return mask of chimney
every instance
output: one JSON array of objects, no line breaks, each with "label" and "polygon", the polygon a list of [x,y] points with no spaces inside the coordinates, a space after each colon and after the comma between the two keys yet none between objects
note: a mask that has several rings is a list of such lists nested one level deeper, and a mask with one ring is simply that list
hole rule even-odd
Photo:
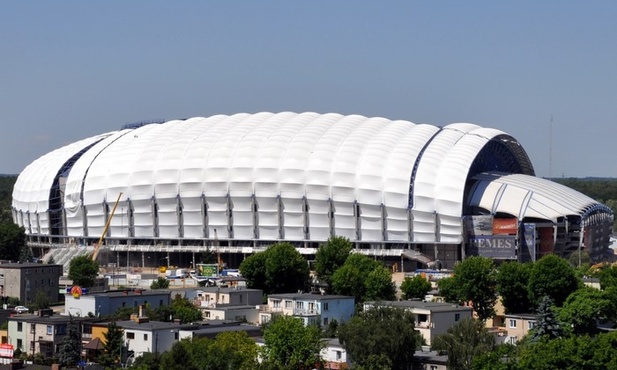
[{"label": "chimney", "polygon": [[138,314],[140,318],[144,317],[143,310],[143,305],[139,305],[138,310]]}]

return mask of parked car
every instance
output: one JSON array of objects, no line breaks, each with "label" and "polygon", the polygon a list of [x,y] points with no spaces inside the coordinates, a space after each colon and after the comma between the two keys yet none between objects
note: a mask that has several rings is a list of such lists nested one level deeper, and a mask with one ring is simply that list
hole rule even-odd
[{"label": "parked car", "polygon": [[14,309],[14,311],[20,314],[22,313],[29,312],[29,309],[27,307],[23,306],[16,306]]}]

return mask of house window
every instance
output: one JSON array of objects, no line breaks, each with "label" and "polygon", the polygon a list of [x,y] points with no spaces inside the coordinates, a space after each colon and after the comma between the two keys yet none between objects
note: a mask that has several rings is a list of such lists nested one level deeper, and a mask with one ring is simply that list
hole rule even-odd
[{"label": "house window", "polygon": [[335,354],[336,360],[339,361],[341,360],[342,356],[342,352],[340,351],[336,351]]},{"label": "house window", "polygon": [[454,321],[455,319],[455,323],[456,322],[460,320],[460,315],[461,314],[457,313],[455,315]]},{"label": "house window", "polygon": [[430,368],[430,370],[436,370],[439,368],[435,365],[431,365]]},{"label": "house window", "polygon": [[296,309],[303,309],[303,302],[296,302]]},{"label": "house window", "polygon": [[535,328],[536,324],[536,322],[534,321],[529,321],[528,324],[528,329],[530,330],[534,328]]},{"label": "house window", "polygon": [[310,311],[314,311],[315,310],[315,306],[314,302],[310,302],[308,303],[309,309]]},{"label": "house window", "polygon": [[36,333],[36,324],[31,324],[30,327],[30,333],[32,334]]},{"label": "house window", "polygon": [[127,332],[126,335],[127,339],[134,339],[135,337],[135,333],[133,332]]},{"label": "house window", "polygon": [[324,326],[328,325],[329,321],[327,317],[323,319],[323,324]]},{"label": "house window", "polygon": [[18,349],[23,350],[23,344],[22,339],[17,339],[17,347]]},{"label": "house window", "polygon": [[289,308],[288,309],[292,308],[292,301],[288,300],[286,300],[285,303],[285,308]]},{"label": "house window", "polygon": [[180,333],[176,332],[174,334],[174,339],[177,340],[179,339],[179,334]]},{"label": "house window", "polygon": [[269,322],[270,321],[270,317],[267,315],[261,315],[261,324],[265,324]]},{"label": "house window", "polygon": [[205,319],[206,318],[210,318],[211,316],[210,312],[208,311],[207,310],[204,314]]},{"label": "house window", "polygon": [[46,330],[47,328],[47,335],[49,335],[53,334],[53,327],[51,325],[47,325]]},{"label": "house window", "polygon": [[516,320],[514,319],[510,319],[509,322],[509,327],[512,328],[516,328]]},{"label": "house window", "polygon": [[280,300],[273,300],[273,307],[276,308],[280,308]]},{"label": "house window", "polygon": [[326,302],[322,304],[322,310],[324,311],[328,311],[329,308],[329,304]]},{"label": "house window", "polygon": [[66,330],[67,326],[65,325],[58,325],[60,326],[56,326],[55,331],[57,332],[54,334],[66,334]]},{"label": "house window", "polygon": [[143,339],[144,341],[148,341],[148,334],[143,334]]},{"label": "house window", "polygon": [[239,298],[239,303],[242,304],[243,302],[243,297],[240,293]]},{"label": "house window", "polygon": [[[18,332],[22,332],[23,330],[23,324],[22,322],[18,322],[17,326],[17,330]],[[21,347],[20,345],[19,347]]]}]

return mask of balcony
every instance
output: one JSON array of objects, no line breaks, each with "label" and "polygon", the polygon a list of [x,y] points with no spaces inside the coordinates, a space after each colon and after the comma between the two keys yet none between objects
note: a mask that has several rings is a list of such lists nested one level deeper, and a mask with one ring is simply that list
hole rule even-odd
[{"label": "balcony", "polygon": [[265,305],[260,305],[259,308],[259,312],[277,313],[281,313],[283,312],[283,308],[281,307],[272,307]]},{"label": "balcony", "polygon": [[294,309],[293,311],[293,315],[296,316],[319,316],[320,314],[320,312],[318,310],[314,309]]}]

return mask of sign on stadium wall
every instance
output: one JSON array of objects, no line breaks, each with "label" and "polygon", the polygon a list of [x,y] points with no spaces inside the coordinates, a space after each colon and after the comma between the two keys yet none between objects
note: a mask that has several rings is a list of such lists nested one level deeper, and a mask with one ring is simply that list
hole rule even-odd
[{"label": "sign on stadium wall", "polygon": [[518,219],[514,218],[494,218],[493,223],[493,235],[517,235],[518,231]]},{"label": "sign on stadium wall", "polygon": [[487,257],[493,259],[510,259],[515,260],[517,259],[516,252],[516,235],[476,235],[474,236],[470,236],[468,240],[467,251],[468,255],[471,255]]},{"label": "sign on stadium wall", "polygon": [[493,216],[487,215],[482,215],[480,216],[468,216],[464,217],[465,227],[468,235],[492,235],[493,231]]}]

